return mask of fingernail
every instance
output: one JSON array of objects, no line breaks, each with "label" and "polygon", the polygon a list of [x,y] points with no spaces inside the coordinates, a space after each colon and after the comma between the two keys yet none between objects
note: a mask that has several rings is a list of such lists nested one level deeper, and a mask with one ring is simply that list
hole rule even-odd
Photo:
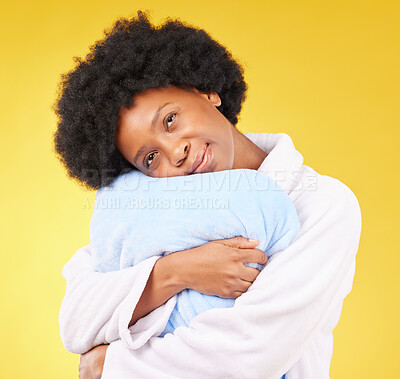
[{"label": "fingernail", "polygon": [[255,239],[248,239],[249,242],[259,242],[259,240]]}]

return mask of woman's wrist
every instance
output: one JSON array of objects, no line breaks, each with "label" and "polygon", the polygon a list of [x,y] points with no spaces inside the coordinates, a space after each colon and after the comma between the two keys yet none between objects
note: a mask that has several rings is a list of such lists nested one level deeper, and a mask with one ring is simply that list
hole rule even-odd
[{"label": "woman's wrist", "polygon": [[182,254],[177,255],[173,253],[158,259],[155,264],[140,298],[133,312],[129,325],[130,327],[138,321],[141,318],[145,316],[158,307],[166,302],[172,297],[186,288],[186,275],[183,274],[180,265],[183,258]]},{"label": "woman's wrist", "polygon": [[167,280],[171,286],[174,286],[177,291],[177,293],[187,288],[191,288],[193,280],[193,274],[192,269],[193,265],[190,258],[191,255],[188,250],[172,253],[159,259],[156,263],[163,265],[162,270],[169,275]]}]

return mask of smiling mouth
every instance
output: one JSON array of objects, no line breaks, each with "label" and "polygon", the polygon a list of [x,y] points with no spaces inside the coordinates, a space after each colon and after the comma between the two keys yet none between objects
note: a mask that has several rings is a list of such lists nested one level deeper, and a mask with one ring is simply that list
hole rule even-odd
[{"label": "smiling mouth", "polygon": [[209,144],[206,144],[206,146],[202,157],[200,162],[197,166],[192,173],[195,174],[204,172],[209,168],[213,158],[213,153],[211,148]]}]

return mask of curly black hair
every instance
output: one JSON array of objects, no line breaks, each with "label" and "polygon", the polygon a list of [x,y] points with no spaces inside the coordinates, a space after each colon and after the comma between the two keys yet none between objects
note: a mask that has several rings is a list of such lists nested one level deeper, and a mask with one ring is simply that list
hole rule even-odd
[{"label": "curly black hair", "polygon": [[97,189],[102,186],[109,185],[120,173],[137,169],[125,160],[115,145],[115,136],[118,114],[121,107],[132,107],[135,95],[148,89],[173,85],[182,88],[195,88],[202,92],[217,92],[223,104],[217,109],[235,126],[245,96],[247,87],[243,77],[243,70],[226,49],[214,40],[203,30],[192,27],[176,20],[168,20],[162,25],[157,27],[151,24],[146,14],[139,11],[136,17],[118,19],[110,31],[105,31],[103,38],[90,47],[90,51],[84,59],[75,57],[76,67],[62,76],[55,111],[59,121],[54,136],[55,152],[67,170],[69,176],[91,189]]}]

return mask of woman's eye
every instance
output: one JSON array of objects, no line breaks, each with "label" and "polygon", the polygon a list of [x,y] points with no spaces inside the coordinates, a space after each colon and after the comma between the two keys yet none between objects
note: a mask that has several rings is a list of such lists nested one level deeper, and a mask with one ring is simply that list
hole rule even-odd
[{"label": "woman's eye", "polygon": [[175,114],[171,114],[173,115],[169,115],[166,120],[167,127],[168,131],[170,127],[175,118]]},{"label": "woman's eye", "polygon": [[149,167],[154,158],[156,154],[155,152],[152,153],[147,156],[146,162],[146,166]]}]

